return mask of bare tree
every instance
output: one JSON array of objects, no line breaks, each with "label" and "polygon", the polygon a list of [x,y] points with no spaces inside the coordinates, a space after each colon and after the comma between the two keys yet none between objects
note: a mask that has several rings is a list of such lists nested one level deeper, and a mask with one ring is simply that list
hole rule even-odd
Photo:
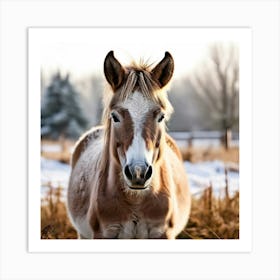
[{"label": "bare tree", "polygon": [[233,43],[227,44],[217,43],[209,46],[209,54],[208,58],[200,69],[192,77],[191,81],[193,88],[196,93],[207,105],[211,113],[211,117],[217,122],[219,127],[225,132],[225,145],[227,149],[229,147],[232,127],[238,123],[239,119],[239,51],[237,46]]}]

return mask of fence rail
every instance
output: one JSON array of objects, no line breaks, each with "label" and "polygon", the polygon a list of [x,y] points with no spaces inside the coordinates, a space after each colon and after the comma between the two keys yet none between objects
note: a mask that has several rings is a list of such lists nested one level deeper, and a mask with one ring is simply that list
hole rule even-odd
[{"label": "fence rail", "polygon": [[[177,142],[179,142],[184,145],[191,146],[199,141],[200,141],[199,145],[214,145],[212,144],[220,145],[224,145],[226,137],[225,132],[221,131],[190,131],[192,132],[186,131],[168,131],[169,135],[174,138]],[[238,146],[239,144],[239,133],[237,132],[231,132],[230,130],[230,135],[227,135],[229,143],[226,143],[230,146]]]}]

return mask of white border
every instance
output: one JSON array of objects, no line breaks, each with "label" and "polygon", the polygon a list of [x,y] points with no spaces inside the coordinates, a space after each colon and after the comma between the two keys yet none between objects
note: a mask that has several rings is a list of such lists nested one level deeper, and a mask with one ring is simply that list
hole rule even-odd
[{"label": "white border", "polygon": [[[264,279],[271,280],[280,279],[279,265],[280,261],[279,226],[280,221],[279,184],[279,78],[280,74],[279,67],[279,1],[271,0],[217,1],[213,0],[201,1],[144,1],[138,2],[102,1],[53,1],[1,0],[0,5],[0,43],[1,98],[0,107],[1,132],[0,223],[0,279],[68,279],[206,279]],[[223,26],[250,27],[253,31],[253,190],[253,241],[251,253],[189,254],[31,254],[27,252],[27,143],[26,139],[27,129],[27,83],[26,79],[27,67],[27,49],[26,28],[32,26],[110,26],[138,26],[140,21],[143,25],[204,27],[209,26]]]},{"label": "white border", "polygon": [[[252,56],[251,35],[251,30],[247,28],[137,28],[115,28],[29,28],[28,33],[29,40],[28,44],[29,48],[28,53],[29,61],[28,65],[29,83],[29,252],[36,252],[250,252],[252,243],[251,230],[251,215],[252,157],[252,151],[251,147],[252,139],[252,108],[251,73],[252,69],[251,60]],[[208,38],[214,40],[230,40],[235,42],[239,45],[240,59],[240,163],[240,238],[236,240],[177,240],[173,241],[161,240],[77,240],[40,240],[40,233],[40,198],[40,174],[39,170],[40,164],[40,94],[40,89],[41,51],[46,49],[46,45],[50,47],[50,39],[54,45],[58,42],[65,45],[70,42],[87,42],[87,38],[94,38],[99,42],[104,37],[112,37],[112,33],[115,37],[128,38],[133,42],[139,37],[147,40],[156,34],[160,37],[165,36],[174,44],[187,44],[188,40],[182,40],[182,36],[200,42],[201,38]],[[104,49],[104,58],[111,42],[107,42],[104,46],[97,43],[97,48]],[[104,65],[100,63],[100,69]],[[169,49],[168,45],[163,47]]]}]

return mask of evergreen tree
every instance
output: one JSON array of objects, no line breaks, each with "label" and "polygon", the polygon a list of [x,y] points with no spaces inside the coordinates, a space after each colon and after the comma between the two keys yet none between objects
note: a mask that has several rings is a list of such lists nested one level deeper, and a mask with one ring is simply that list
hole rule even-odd
[{"label": "evergreen tree", "polygon": [[76,138],[80,136],[87,127],[88,122],[84,114],[80,105],[79,95],[69,80],[69,76],[62,78],[59,72],[52,78],[50,85],[46,89],[42,98],[41,109],[41,137],[57,140],[59,137],[72,138]]}]

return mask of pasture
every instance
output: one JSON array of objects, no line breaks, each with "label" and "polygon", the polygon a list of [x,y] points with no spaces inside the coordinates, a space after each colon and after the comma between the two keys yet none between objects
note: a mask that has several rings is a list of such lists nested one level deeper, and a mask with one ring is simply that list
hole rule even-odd
[{"label": "pasture", "polygon": [[[216,186],[210,182],[208,186],[204,185],[192,192],[192,207],[189,221],[186,227],[177,238],[192,239],[239,239],[239,191],[235,189],[228,178],[230,171],[238,172],[239,154],[239,150],[236,146],[227,150],[220,146],[217,147],[201,146],[199,147],[181,147],[181,151],[185,163],[195,164],[219,162],[227,163],[228,168],[224,177],[224,187],[217,192]],[[70,222],[67,215],[65,201],[66,185],[67,176],[70,167],[64,163],[69,163],[73,143],[69,141],[64,143],[52,141],[43,141],[41,153],[45,160],[55,164],[54,168],[58,172],[64,169],[63,177],[60,173],[46,173],[42,168],[41,203],[41,239],[77,239],[77,234]]]},{"label": "pasture", "polygon": [[[42,115],[41,132],[42,139],[59,139],[61,149],[59,151],[41,146],[41,156],[42,216],[53,221],[67,212],[80,238],[161,238],[165,239],[184,238],[237,238],[239,227],[220,231],[220,225],[231,223],[234,218],[233,209],[239,217],[239,156],[238,141],[239,119],[236,98],[229,98],[228,87],[222,87],[221,93],[217,87],[215,94],[220,94],[219,100],[223,102],[214,108],[216,113],[210,113],[208,108],[198,107],[200,116],[191,121],[191,128],[179,128],[177,124],[193,119],[180,116],[181,120],[169,118],[175,109],[178,114],[187,111],[169,96],[169,83],[173,76],[175,63],[172,54],[165,50],[164,57],[156,64],[149,64],[143,61],[132,61],[130,65],[122,64],[111,49],[104,58],[103,69],[108,88],[104,92],[102,126],[89,125],[89,119],[75,89],[69,81],[69,74],[62,78],[59,72],[53,76],[51,84],[47,87],[41,110]],[[185,225],[193,225],[197,230],[201,222],[203,234],[188,233]],[[238,96],[238,86],[235,79],[230,79],[233,96]],[[50,224],[42,222],[44,237],[54,227]],[[216,143],[202,148],[196,145],[198,135],[201,143],[211,141]],[[74,148],[64,139],[78,139]],[[172,128],[177,137],[172,138],[167,132],[167,127]],[[188,135],[187,146],[181,145],[186,139],[182,138],[182,132]],[[196,221],[187,223],[190,217],[190,209]],[[72,153],[71,169],[69,163],[69,153]],[[217,105],[210,91],[211,102]],[[214,116],[215,120],[209,120],[209,116]],[[63,204],[67,200],[67,211]],[[239,68],[232,68],[237,74]],[[192,84],[192,94],[196,87]],[[209,130],[205,138],[205,129]],[[198,123],[203,120],[203,125]],[[219,50],[214,48],[215,53]]]}]

